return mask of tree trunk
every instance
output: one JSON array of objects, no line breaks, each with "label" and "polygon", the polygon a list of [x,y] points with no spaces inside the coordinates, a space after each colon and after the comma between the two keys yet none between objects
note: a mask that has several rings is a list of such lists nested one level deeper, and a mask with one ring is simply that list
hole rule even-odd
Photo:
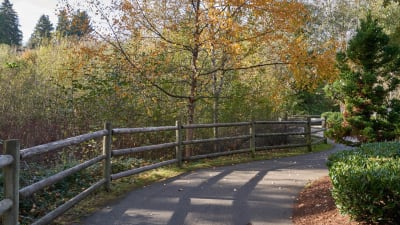
[{"label": "tree trunk", "polygon": [[[189,98],[187,108],[187,115],[188,113],[187,120],[187,124],[189,125],[194,124],[195,105],[195,99],[193,98]],[[192,147],[190,145],[186,145],[185,147],[184,156],[185,158],[189,157],[193,155]],[[189,141],[194,139],[194,130],[190,128],[191,129],[186,129],[186,140]]]},{"label": "tree trunk", "polygon": [[[188,98],[187,113],[187,124],[189,125],[194,124],[195,120],[195,104],[197,100],[196,95],[197,97],[197,89],[199,74],[198,62],[199,58],[200,44],[200,40],[201,30],[199,22],[200,22],[200,0],[196,1],[192,1],[192,5],[195,16],[194,20],[195,26],[193,34],[193,38],[194,42],[193,47],[191,51],[192,57],[192,63],[191,67],[192,73],[190,79],[190,93]],[[186,140],[188,141],[193,140],[194,136],[194,129],[186,129]],[[185,150],[184,156],[189,157],[193,155],[193,151],[190,145],[186,145]]]}]

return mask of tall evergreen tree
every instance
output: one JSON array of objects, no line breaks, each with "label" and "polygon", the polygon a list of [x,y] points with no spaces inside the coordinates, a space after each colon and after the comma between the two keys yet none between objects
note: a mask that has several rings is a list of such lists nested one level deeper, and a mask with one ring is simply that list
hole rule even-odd
[{"label": "tall evergreen tree", "polygon": [[56,29],[57,35],[61,36],[62,37],[68,36],[70,31],[71,21],[70,21],[66,10],[60,10],[58,16],[58,20]]},{"label": "tall evergreen tree", "polygon": [[73,16],[71,22],[70,31],[70,35],[74,35],[80,38],[91,33],[93,30],[90,24],[90,19],[86,11],[82,11],[78,10]]},{"label": "tall evergreen tree", "polygon": [[373,19],[369,14],[366,19],[362,20],[355,36],[351,39],[347,50],[338,54],[337,59],[338,67],[340,70],[340,80],[337,81],[335,87],[341,102],[345,104],[345,110],[343,114],[345,121],[345,125],[350,126],[351,136],[357,136],[361,142],[390,140],[394,138],[396,129],[400,122],[400,104],[399,100],[390,98],[390,93],[396,89],[399,85],[400,67],[400,51],[399,47],[390,44],[389,36],[383,32],[382,28],[378,24],[377,20]]},{"label": "tall evergreen tree", "polygon": [[49,18],[50,17],[46,15],[42,15],[39,20],[35,27],[34,31],[29,41],[29,47],[34,48],[38,46],[39,46],[45,42],[50,40],[52,31],[54,30],[53,26]]},{"label": "tall evergreen tree", "polygon": [[4,0],[0,7],[0,43],[8,44],[9,45],[21,45],[22,39],[22,33],[20,29],[19,28],[19,21],[17,13],[14,11],[13,6],[9,1],[10,0]]},{"label": "tall evergreen tree", "polygon": [[58,35],[62,37],[69,36],[74,36],[78,38],[80,38],[91,33],[93,30],[91,26],[91,23],[90,18],[86,11],[79,11],[81,10],[76,11],[73,15],[68,15],[68,14],[65,10],[61,10],[58,15],[58,21],[56,30]]}]

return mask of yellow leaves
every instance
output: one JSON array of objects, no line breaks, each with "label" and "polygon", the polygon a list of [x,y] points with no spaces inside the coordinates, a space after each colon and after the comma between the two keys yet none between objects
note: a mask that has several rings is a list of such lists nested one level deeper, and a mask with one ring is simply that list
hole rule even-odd
[{"label": "yellow leaves", "polygon": [[[285,81],[296,83],[301,88],[315,88],[318,84],[332,80],[334,76],[334,69],[332,61],[334,57],[334,48],[320,48],[316,49],[310,45],[306,36],[298,35],[308,18],[308,12],[302,2],[289,0],[200,0],[200,7],[189,1],[173,0],[156,1],[152,0],[141,1],[123,0],[120,6],[122,20],[117,25],[127,30],[136,32],[132,40],[139,43],[137,49],[128,52],[135,57],[139,72],[147,81],[163,83],[166,79],[178,79],[183,85],[200,84],[205,84],[209,82],[190,82],[199,74],[206,74],[210,71],[221,69],[243,68],[275,60],[280,57],[281,61],[288,64],[285,69],[289,69],[290,73]],[[273,98],[279,101],[283,97],[276,93]],[[202,87],[195,87],[201,89],[207,89]]]},{"label": "yellow leaves", "polygon": [[120,7],[122,11],[132,11],[134,7],[133,6],[131,2],[127,0],[123,0],[120,4]]},{"label": "yellow leaves", "polygon": [[[197,46],[209,48],[218,46],[222,49],[226,49],[233,54],[240,54],[240,49],[237,44],[232,45],[231,43],[248,42],[253,42],[257,44],[260,42],[269,42],[277,38],[276,34],[294,31],[304,18],[304,7],[300,2],[285,0],[281,1],[273,0],[202,0],[200,8],[194,7],[189,1],[180,1],[166,0],[158,3],[157,6],[153,5],[154,1],[135,1],[123,0],[119,8],[123,14],[121,23],[132,23],[126,25],[125,30],[142,30],[141,33],[146,34],[138,38],[152,37],[163,40],[171,46],[176,48],[179,44],[187,46]],[[119,26],[125,26],[121,24]]]},{"label": "yellow leaves", "polygon": [[31,50],[27,50],[22,53],[21,57],[24,61],[29,62],[35,64],[36,62],[37,56],[36,51]]},{"label": "yellow leaves", "polygon": [[324,51],[317,55],[316,56],[316,60],[315,64],[316,72],[321,78],[322,79],[329,83],[334,81],[337,77],[339,72],[335,66],[336,63],[335,58],[337,46],[333,43],[334,44],[326,43],[330,45],[331,46],[325,47]]},{"label": "yellow leaves", "polygon": [[246,2],[246,0],[228,0],[227,2],[235,6],[241,6],[245,4]]},{"label": "yellow leaves", "polygon": [[232,54],[237,55],[241,53],[241,49],[242,49],[241,45],[238,44],[238,43],[234,43],[230,45],[230,50]]},{"label": "yellow leaves", "polygon": [[294,80],[296,86],[301,89],[309,90],[313,90],[322,84],[332,82],[337,76],[337,72],[335,65],[336,46],[334,42],[328,42],[319,48],[310,45],[305,37],[300,35],[287,43],[287,47],[282,55],[284,61],[288,63],[288,67],[290,71],[290,75]]}]

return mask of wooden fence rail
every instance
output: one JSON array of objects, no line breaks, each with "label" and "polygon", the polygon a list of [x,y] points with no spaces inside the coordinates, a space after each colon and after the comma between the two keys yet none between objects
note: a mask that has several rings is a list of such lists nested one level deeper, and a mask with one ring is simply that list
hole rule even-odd
[{"label": "wooden fence rail", "polygon": [[[168,165],[175,164],[182,165],[183,160],[193,160],[247,152],[253,155],[258,151],[262,150],[288,148],[301,147],[305,146],[312,152],[312,145],[327,140],[322,137],[313,140],[312,136],[317,133],[324,131],[324,128],[313,128],[312,125],[320,125],[324,121],[312,119],[318,117],[307,117],[307,120],[297,121],[261,121],[230,123],[182,125],[178,120],[174,126],[131,128],[112,128],[111,123],[106,123],[103,130],[77,136],[41,145],[20,150],[19,144],[19,140],[9,140],[4,142],[4,155],[0,155],[0,166],[3,170],[4,181],[5,199],[0,202],[0,214],[4,225],[13,225],[18,224],[19,198],[24,199],[39,191],[64,179],[65,178],[99,163],[103,164],[103,178],[79,194],[44,216],[32,223],[36,225],[49,223],[64,213],[96,190],[102,187],[109,191],[112,181],[118,179],[161,167]],[[20,165],[19,164],[20,159],[26,159],[35,156],[52,152],[62,148],[75,145],[98,138],[102,138],[103,145],[102,154],[93,158],[20,189],[19,184]],[[145,166],[112,174],[112,168],[111,159],[114,157],[125,156],[134,153],[165,149],[170,149],[175,147],[175,158]],[[165,131],[175,131],[175,142],[155,144],[151,145],[120,149],[112,149],[112,138],[117,135],[124,134],[132,134],[154,132],[162,132]],[[214,143],[234,140],[242,140],[248,142],[248,148],[194,155],[184,158],[182,153],[184,146],[208,143]],[[204,138],[206,139],[183,140],[185,129],[192,129],[215,128],[218,127],[248,127],[248,134],[238,134],[234,136]],[[257,138],[274,137],[278,136],[299,136],[304,138],[304,143],[296,144],[289,144],[269,146],[257,146]],[[261,125],[294,125],[305,130],[300,131],[274,132],[267,133],[257,132],[257,126]]]}]

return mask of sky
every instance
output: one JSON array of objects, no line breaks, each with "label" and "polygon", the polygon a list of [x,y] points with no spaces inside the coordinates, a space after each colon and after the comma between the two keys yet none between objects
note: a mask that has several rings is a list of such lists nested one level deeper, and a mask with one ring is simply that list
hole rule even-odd
[{"label": "sky", "polygon": [[29,39],[41,15],[48,15],[55,29],[57,22],[56,12],[58,0],[10,0],[10,3],[13,4],[13,8],[17,14],[19,19],[20,29],[23,33],[23,43],[25,44]]}]

